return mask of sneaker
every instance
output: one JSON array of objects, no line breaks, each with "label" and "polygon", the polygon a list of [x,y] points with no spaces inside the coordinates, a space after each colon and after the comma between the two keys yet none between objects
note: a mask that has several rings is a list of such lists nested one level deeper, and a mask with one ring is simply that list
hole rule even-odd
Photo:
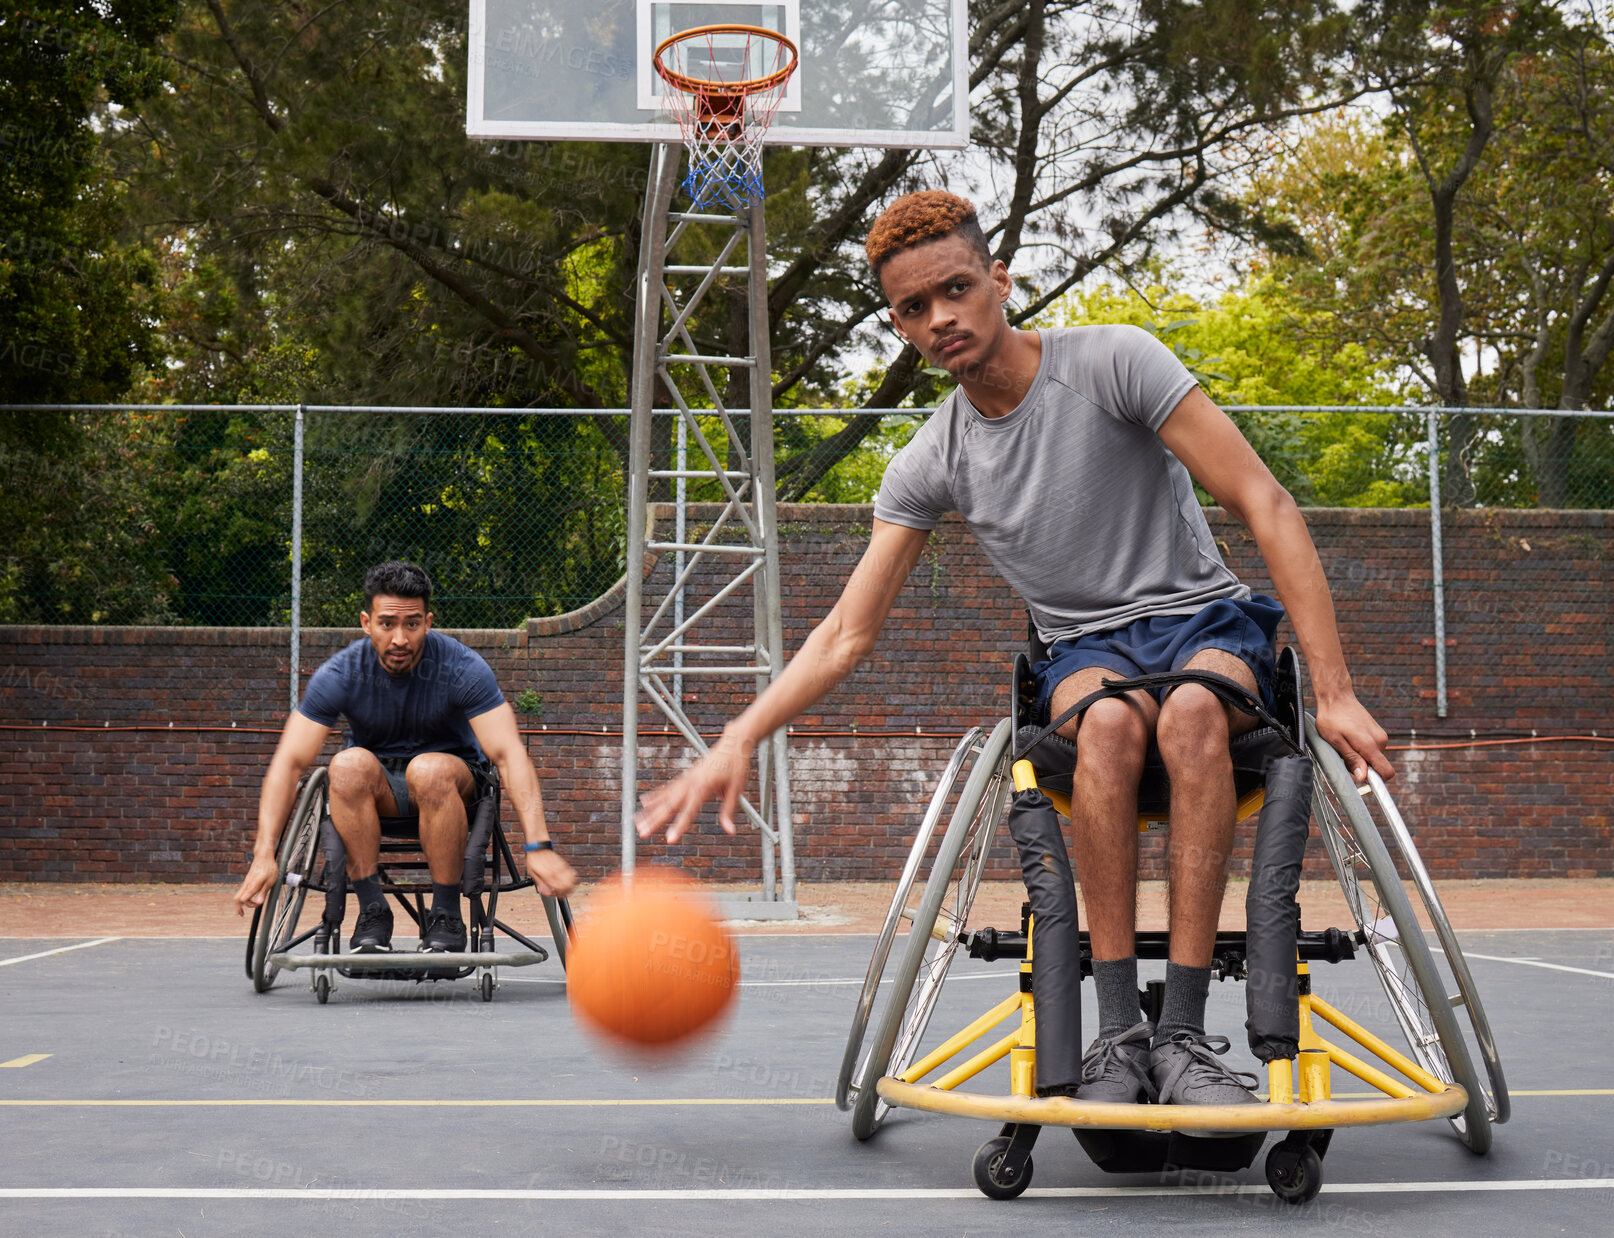
[{"label": "sneaker", "polygon": [[387,903],[382,903],[361,909],[350,942],[350,948],[356,952],[377,952],[390,950],[393,930],[393,914]]},{"label": "sneaker", "polygon": [[1115,1037],[1094,1040],[1083,1060],[1080,1085],[1074,1095],[1077,1100],[1109,1103],[1134,1104],[1154,1099],[1155,1088],[1149,1077],[1150,1045],[1155,1029],[1154,1023],[1144,1021]]},{"label": "sneaker", "polygon": [[1225,1104],[1256,1103],[1258,1099],[1254,1093],[1258,1078],[1253,1074],[1233,1071],[1217,1057],[1229,1051],[1230,1043],[1227,1037],[1199,1035],[1180,1030],[1153,1049],[1148,1073],[1162,1104],[1214,1105]]},{"label": "sneaker", "polygon": [[426,916],[421,941],[421,950],[458,953],[466,951],[467,933],[465,922],[457,915],[432,909]]}]

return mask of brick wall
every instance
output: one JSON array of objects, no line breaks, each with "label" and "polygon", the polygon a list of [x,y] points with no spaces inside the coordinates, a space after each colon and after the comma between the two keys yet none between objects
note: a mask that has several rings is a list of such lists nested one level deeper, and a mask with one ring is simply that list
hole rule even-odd
[{"label": "brick wall", "polygon": [[[1306,513],[1336,594],[1341,628],[1361,696],[1400,745],[1398,796],[1437,875],[1474,877],[1614,875],[1608,744],[1551,737],[1612,733],[1609,560],[1614,534],[1606,512],[1449,512],[1446,527],[1449,718],[1435,716],[1427,513],[1415,511],[1313,510]],[[287,704],[288,637],[284,630],[0,627],[0,880],[228,881],[242,869],[260,781]],[[892,877],[900,866],[919,806],[961,732],[1007,708],[1009,664],[1024,635],[1024,613],[958,522],[941,526],[899,601],[878,653],[796,729],[792,749],[798,868],[804,879]],[[543,694],[542,715],[524,720],[557,835],[588,876],[611,868],[619,851],[621,609],[611,595],[578,617],[530,622],[524,630],[457,632],[488,658],[511,700],[528,687]],[[787,645],[794,649],[831,604],[867,541],[868,508],[810,506],[781,510]],[[723,836],[713,824],[679,848],[681,861],[735,879],[757,873],[755,842]],[[1231,566],[1257,590],[1269,586],[1250,536],[1213,512],[1213,526]],[[689,678],[690,713],[711,732],[740,706],[739,690]],[[641,752],[642,786],[664,777],[686,759],[683,745],[651,736]],[[303,633],[303,675],[357,633],[320,629]],[[737,644],[749,638],[749,598],[742,595],[729,626]],[[652,569],[647,596],[660,598],[671,575],[667,562]],[[1145,843],[1145,874],[1159,874],[1160,839]],[[646,704],[643,726],[664,726]]]}]

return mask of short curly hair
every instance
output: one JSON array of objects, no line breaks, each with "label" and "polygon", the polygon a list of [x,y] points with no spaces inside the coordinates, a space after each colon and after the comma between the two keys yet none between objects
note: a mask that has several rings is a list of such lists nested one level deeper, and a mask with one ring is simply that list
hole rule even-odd
[{"label": "short curly hair", "polygon": [[385,595],[408,599],[419,599],[429,608],[433,584],[425,570],[414,564],[389,560],[373,567],[365,574],[363,611],[370,613],[375,595]]},{"label": "short curly hair", "polygon": [[992,258],[973,203],[959,196],[942,190],[924,190],[899,197],[878,217],[870,230],[865,243],[866,255],[877,279],[886,262],[899,252],[950,236],[957,236],[968,242],[986,268],[990,269]]}]

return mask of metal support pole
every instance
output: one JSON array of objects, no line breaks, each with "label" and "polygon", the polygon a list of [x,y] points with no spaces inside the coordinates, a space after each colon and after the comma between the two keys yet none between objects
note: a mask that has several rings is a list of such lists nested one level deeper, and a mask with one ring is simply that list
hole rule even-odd
[{"label": "metal support pole", "polygon": [[642,628],[643,568],[646,546],[651,425],[656,375],[656,350],[661,314],[660,288],[666,232],[665,223],[676,177],[677,161],[671,146],[662,142],[652,146],[636,292],[636,330],[633,359],[627,513],[626,582],[624,621],[626,643],[623,684],[621,867],[624,874],[631,874],[635,868],[636,838],[633,818],[637,808],[638,714],[641,685],[638,638]]},{"label": "metal support pole", "polygon": [[289,664],[289,710],[295,710],[299,701],[301,598],[304,437],[305,425],[304,404],[298,403],[294,418],[292,520],[291,549],[291,584]]},{"label": "metal support pole", "polygon": [[[758,695],[783,671],[784,659],[772,419],[770,322],[767,301],[766,236],[764,209],[760,200],[749,205],[748,220],[749,271],[748,298],[749,331],[755,364],[750,377],[751,448],[756,479],[756,506],[764,555],[763,579],[755,584],[755,621],[758,662],[768,669],[756,679]],[[795,903],[795,870],[793,848],[793,824],[788,777],[787,728],[780,728],[766,745],[759,746],[760,778],[765,802],[775,805],[776,841],[763,836],[764,899],[775,899],[774,858],[777,849],[781,868],[783,902]]]},{"label": "metal support pole", "polygon": [[1436,681],[1435,686],[1437,718],[1447,718],[1447,686],[1446,635],[1444,611],[1443,554],[1438,427],[1438,410],[1430,409],[1426,414],[1426,427],[1428,450],[1428,474],[1430,498],[1430,524]]},{"label": "metal support pole", "polygon": [[[687,677],[736,680],[759,694],[783,670],[783,649],[774,471],[765,230],[761,203],[732,211],[671,209],[679,153],[669,146],[656,146],[644,221],[635,336],[628,497],[628,561],[624,657],[622,866],[631,872],[636,835],[633,818],[638,799],[640,700],[646,697],[699,756],[709,743],[684,710],[683,685]],[[797,912],[785,734],[783,728],[757,745],[758,794],[741,799],[741,814],[760,836],[761,891],[717,900],[729,916],[793,918]],[[748,347],[715,348],[693,334],[718,280],[746,280]],[[678,419],[678,456],[675,466],[650,468],[650,431],[654,395],[670,397]],[[651,480],[674,479],[674,529],[647,538],[648,493]],[[673,570],[666,597],[647,606],[639,567],[646,552],[667,553]],[[686,519],[688,479],[710,484],[722,500],[691,530]],[[727,407],[732,370],[748,370],[749,409]],[[751,644],[736,643],[733,609],[750,591]],[[738,265],[740,244],[747,245],[747,264]]]}]

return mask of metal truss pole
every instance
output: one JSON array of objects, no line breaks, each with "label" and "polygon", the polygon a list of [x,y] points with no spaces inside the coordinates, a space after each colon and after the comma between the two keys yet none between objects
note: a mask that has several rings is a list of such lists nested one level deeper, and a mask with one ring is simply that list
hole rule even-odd
[{"label": "metal truss pole", "polygon": [[[784,667],[774,469],[764,213],[760,202],[736,211],[675,211],[672,202],[681,151],[662,143],[653,148],[638,279],[630,441],[623,717],[622,864],[631,872],[636,838],[632,821],[638,798],[640,701],[646,697],[698,755],[709,747],[687,716],[675,678],[739,679],[761,692]],[[756,748],[758,795],[741,799],[742,818],[759,832],[761,890],[757,896],[721,900],[726,915],[753,918],[794,918],[797,913],[786,732],[782,729]],[[646,537],[650,483],[665,480],[695,483],[716,496],[719,512],[697,541]],[[749,342],[744,356],[702,350],[693,336],[691,320],[718,280],[746,282]],[[651,424],[658,387],[670,400],[692,447],[689,461],[667,470],[650,467]],[[641,565],[646,552],[669,554],[675,565],[672,580],[660,601],[645,599]],[[751,644],[734,644],[732,613],[748,587],[752,598]],[[749,410],[726,406],[727,371],[748,370]],[[681,245],[695,253],[688,262],[674,259]],[[748,415],[748,434],[739,433],[740,414]],[[675,601],[686,593],[689,597],[680,614]]]}]

